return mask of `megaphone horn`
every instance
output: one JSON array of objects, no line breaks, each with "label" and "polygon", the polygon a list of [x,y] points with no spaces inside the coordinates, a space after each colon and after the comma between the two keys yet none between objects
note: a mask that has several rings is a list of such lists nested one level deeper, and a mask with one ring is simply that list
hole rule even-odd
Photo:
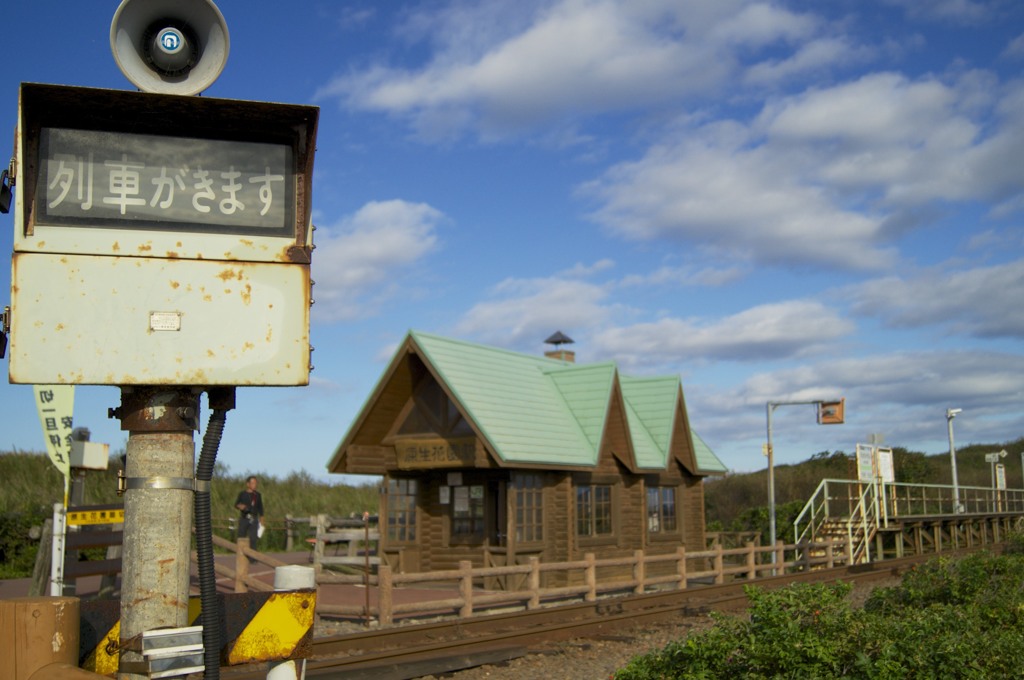
[{"label": "megaphone horn", "polygon": [[163,94],[191,95],[202,91],[215,81],[222,71],[227,59],[229,48],[229,36],[225,20],[212,0],[122,0],[113,17],[110,32],[111,49],[115,60],[123,74],[142,91]]}]

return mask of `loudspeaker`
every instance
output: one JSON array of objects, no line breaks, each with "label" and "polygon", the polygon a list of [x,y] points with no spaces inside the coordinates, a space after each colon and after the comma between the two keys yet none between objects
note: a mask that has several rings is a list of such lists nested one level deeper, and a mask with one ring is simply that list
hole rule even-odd
[{"label": "loudspeaker", "polygon": [[225,65],[229,50],[229,37],[226,21],[212,0],[122,0],[113,17],[110,32],[111,49],[115,60],[123,74],[142,91],[161,94],[191,95],[201,92],[216,80]]}]

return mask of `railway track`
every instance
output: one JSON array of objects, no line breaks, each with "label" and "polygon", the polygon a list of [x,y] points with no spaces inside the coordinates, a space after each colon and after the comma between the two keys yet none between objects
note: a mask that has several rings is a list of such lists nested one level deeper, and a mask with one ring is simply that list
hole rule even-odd
[{"label": "railway track", "polygon": [[[613,634],[619,635],[631,628],[648,624],[670,622],[711,611],[737,611],[746,607],[747,599],[743,589],[749,581],[738,581],[727,584],[691,587],[687,589],[615,597],[588,602],[439,622],[409,625],[315,639],[312,656],[307,663],[306,676],[310,678],[348,680],[404,680],[506,661],[537,650],[554,642]],[[796,583],[843,581],[865,583],[902,575],[904,571],[935,556],[926,555],[889,560],[882,562],[757,579],[755,585],[768,589]],[[222,677],[238,680],[262,679],[266,677],[266,667],[221,668]]]}]

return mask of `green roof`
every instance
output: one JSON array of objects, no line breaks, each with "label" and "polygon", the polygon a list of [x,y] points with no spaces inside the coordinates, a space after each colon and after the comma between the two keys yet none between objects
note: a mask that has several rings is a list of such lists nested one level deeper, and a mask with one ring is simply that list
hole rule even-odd
[{"label": "green roof", "polygon": [[[637,468],[654,470],[667,468],[674,422],[682,393],[679,377],[633,378],[619,375],[614,362],[580,365],[545,357],[529,355],[419,332],[410,332],[409,336],[428,363],[434,368],[462,409],[501,460],[511,463],[548,464],[558,466],[593,466],[597,464],[616,380],[620,385]],[[725,466],[694,432],[693,443],[700,472],[725,472]]]},{"label": "green roof", "polygon": [[691,435],[693,440],[695,457],[696,457],[698,467],[701,471],[726,473],[727,469],[718,457],[696,432],[691,429]]},{"label": "green roof", "polygon": [[642,468],[657,469],[665,467],[671,444],[671,438],[675,419],[678,396],[681,392],[681,382],[678,377],[633,378],[621,375],[620,382],[624,399],[627,404],[627,413],[628,423],[634,441],[637,467]]},{"label": "green roof", "polygon": [[[512,462],[580,466],[596,466],[600,442],[592,442],[586,433],[595,431],[592,412],[582,399],[575,401],[576,412],[557,386],[559,382],[582,397],[565,375],[556,380],[549,377],[549,371],[566,366],[565,362],[527,355],[422,333],[413,332],[409,335],[443,380],[460,406],[503,461]],[[577,418],[578,413],[584,418],[584,425]]]}]

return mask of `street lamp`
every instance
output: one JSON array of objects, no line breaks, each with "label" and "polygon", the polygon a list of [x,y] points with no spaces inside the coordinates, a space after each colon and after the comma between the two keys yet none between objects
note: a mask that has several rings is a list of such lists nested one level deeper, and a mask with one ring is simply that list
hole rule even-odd
[{"label": "street lamp", "polygon": [[[774,409],[782,405],[802,405],[811,404],[816,407],[818,424],[840,424],[844,423],[845,399],[841,398],[836,400],[826,401],[819,400],[809,401],[793,401],[767,402],[766,410],[767,422],[767,444],[765,452],[768,459],[768,490],[769,512],[769,537],[771,549],[771,562],[774,566],[777,562],[775,547],[777,538],[776,533],[776,518],[774,464],[774,454],[772,440],[772,422]],[[772,575],[776,574],[773,568]]]},{"label": "street lamp", "polygon": [[953,431],[953,419],[963,410],[958,408],[955,409],[949,408],[946,412],[951,463],[954,509],[954,513],[958,514],[962,512],[962,507],[959,500],[959,491],[956,456]]}]

